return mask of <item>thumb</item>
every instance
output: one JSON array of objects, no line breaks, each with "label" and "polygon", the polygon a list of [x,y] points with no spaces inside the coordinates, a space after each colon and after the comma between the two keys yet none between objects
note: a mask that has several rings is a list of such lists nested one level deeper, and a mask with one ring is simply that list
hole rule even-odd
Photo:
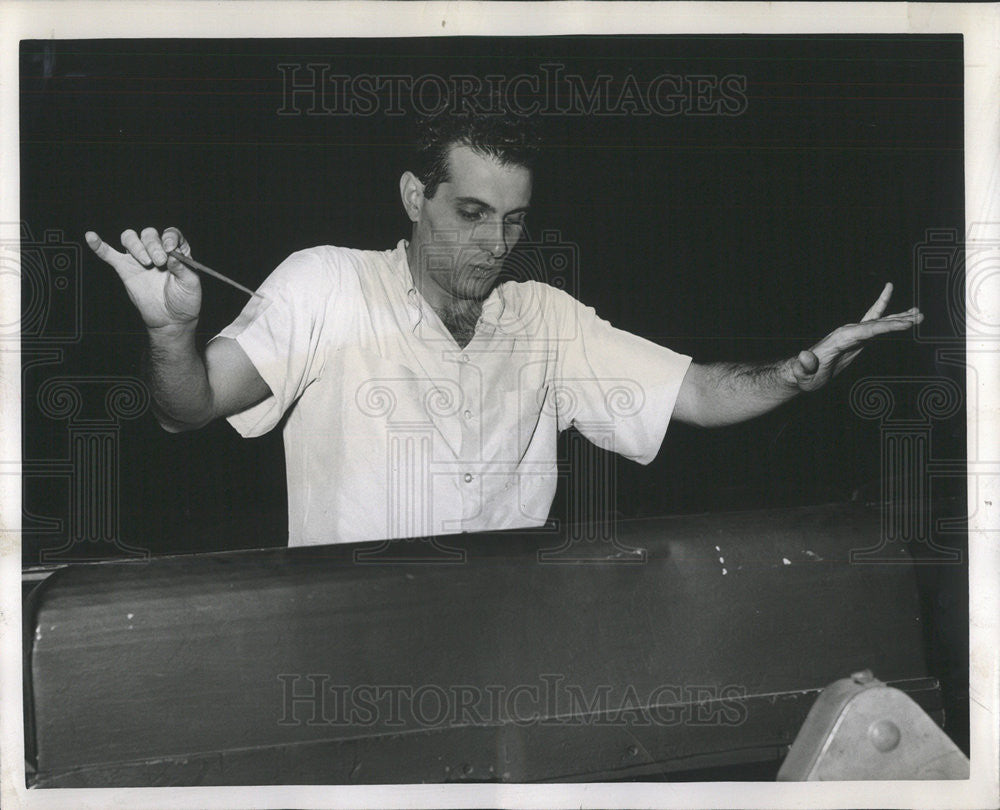
[{"label": "thumb", "polygon": [[797,379],[809,378],[819,370],[819,361],[816,355],[810,350],[803,350],[798,355],[793,365],[793,372]]}]

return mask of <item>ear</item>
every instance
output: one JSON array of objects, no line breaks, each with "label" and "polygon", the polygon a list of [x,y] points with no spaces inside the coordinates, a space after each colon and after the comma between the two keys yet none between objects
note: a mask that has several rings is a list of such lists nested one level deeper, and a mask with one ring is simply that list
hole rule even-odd
[{"label": "ear", "polygon": [[412,222],[418,221],[422,204],[424,199],[423,195],[424,185],[412,172],[406,170],[400,179],[400,194],[404,209]]}]

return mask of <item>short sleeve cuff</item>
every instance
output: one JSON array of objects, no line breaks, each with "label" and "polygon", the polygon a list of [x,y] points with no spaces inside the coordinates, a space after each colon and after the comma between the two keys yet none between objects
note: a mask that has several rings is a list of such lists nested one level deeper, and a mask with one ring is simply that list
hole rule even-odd
[{"label": "short sleeve cuff", "polygon": [[275,427],[283,415],[285,408],[274,392],[282,391],[282,382],[277,365],[270,358],[274,338],[266,334],[266,325],[257,316],[266,308],[267,302],[254,299],[234,322],[221,331],[214,339],[227,338],[235,340],[245,353],[272,393],[262,401],[247,409],[227,417],[227,421],[242,437],[249,438],[261,436]]},{"label": "short sleeve cuff", "polygon": [[659,347],[664,353],[662,359],[650,366],[650,376],[647,389],[649,397],[644,410],[647,414],[646,425],[647,441],[642,443],[644,447],[638,454],[625,456],[643,465],[649,464],[657,455],[667,431],[681,386],[692,361],[691,357],[677,353],[663,347]]}]

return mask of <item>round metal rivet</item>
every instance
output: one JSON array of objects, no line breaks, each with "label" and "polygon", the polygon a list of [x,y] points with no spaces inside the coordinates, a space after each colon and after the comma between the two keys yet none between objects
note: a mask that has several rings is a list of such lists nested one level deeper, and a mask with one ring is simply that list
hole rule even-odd
[{"label": "round metal rivet", "polygon": [[883,719],[874,722],[869,726],[868,734],[869,739],[875,748],[882,752],[889,752],[896,748],[899,744],[901,735],[898,727],[892,721]]}]

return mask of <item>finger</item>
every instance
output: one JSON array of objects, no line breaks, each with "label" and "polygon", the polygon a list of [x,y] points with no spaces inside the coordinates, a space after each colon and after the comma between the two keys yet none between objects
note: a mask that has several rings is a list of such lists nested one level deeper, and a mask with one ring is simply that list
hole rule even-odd
[{"label": "finger", "polygon": [[912,328],[915,319],[908,317],[906,318],[884,318],[847,328],[842,336],[848,344],[870,339],[879,335],[895,331],[900,331]]},{"label": "finger", "polygon": [[909,329],[923,320],[923,315],[919,313],[915,316],[910,316],[899,318],[883,318],[858,324],[844,326],[836,330],[816,347],[822,353],[836,355],[854,349],[860,344],[882,334]]},{"label": "finger", "polygon": [[861,319],[862,322],[879,318],[885,310],[892,295],[893,287],[892,283],[887,283],[879,297],[873,305]]},{"label": "finger", "polygon": [[881,323],[890,325],[894,328],[908,328],[923,321],[925,315],[917,309],[905,313],[901,313],[897,315],[883,317],[877,321],[869,322],[864,326],[878,327]]},{"label": "finger", "polygon": [[[880,319],[879,324],[884,324],[884,327],[873,323],[865,324],[869,327],[869,333],[861,336],[854,342],[859,342],[889,331],[901,331],[923,322],[924,316],[915,307],[910,310],[897,316],[890,316]],[[863,347],[847,350],[849,346],[841,346],[839,350],[848,352],[838,360],[834,374],[838,373],[851,362],[861,352]]]},{"label": "finger", "polygon": [[913,307],[908,310],[904,312],[883,316],[886,318],[898,318],[911,317],[915,316],[919,314],[919,310],[917,307]]},{"label": "finger", "polygon": [[112,248],[99,237],[99,235],[92,231],[88,231],[85,235],[85,239],[88,245],[99,258],[108,263],[114,265],[119,259],[124,258],[124,254],[120,253]]},{"label": "finger", "polygon": [[118,252],[105,242],[93,230],[85,233],[85,239],[88,245],[99,258],[113,267],[123,279],[141,270],[137,269],[134,264],[130,264],[127,254]]},{"label": "finger", "polygon": [[167,263],[167,256],[162,246],[159,234],[155,228],[147,227],[140,233],[140,238],[148,256],[149,256],[156,267],[161,268]]},{"label": "finger", "polygon": [[192,269],[176,258],[177,253],[175,252],[169,256],[166,266],[167,271],[173,275],[184,287],[193,288],[200,284],[197,274]]},{"label": "finger", "polygon": [[121,234],[121,243],[132,256],[141,264],[145,266],[153,265],[151,259],[136,232],[132,229],[128,229]]},{"label": "finger", "polygon": [[162,237],[162,247],[168,253],[173,250],[177,250],[186,255],[190,255],[190,249],[185,239],[177,227],[169,227],[164,230]]},{"label": "finger", "polygon": [[[190,256],[190,247],[177,227],[169,227],[163,231],[162,243],[163,247],[169,254],[175,251],[186,256]],[[186,285],[191,286],[196,278],[196,274],[189,268],[172,256],[168,256],[168,261],[165,268]]]},{"label": "finger", "polygon": [[[837,351],[844,352],[835,365],[834,375],[838,374],[858,356],[862,350],[864,346],[857,346],[858,343],[889,331],[902,331],[923,320],[923,314],[916,313],[916,317],[909,317],[896,323],[887,325],[883,328],[879,327],[865,335],[858,336],[850,343],[842,343],[837,346]],[[880,323],[886,323],[890,318],[882,318]],[[858,348],[851,348],[852,344]]]}]

